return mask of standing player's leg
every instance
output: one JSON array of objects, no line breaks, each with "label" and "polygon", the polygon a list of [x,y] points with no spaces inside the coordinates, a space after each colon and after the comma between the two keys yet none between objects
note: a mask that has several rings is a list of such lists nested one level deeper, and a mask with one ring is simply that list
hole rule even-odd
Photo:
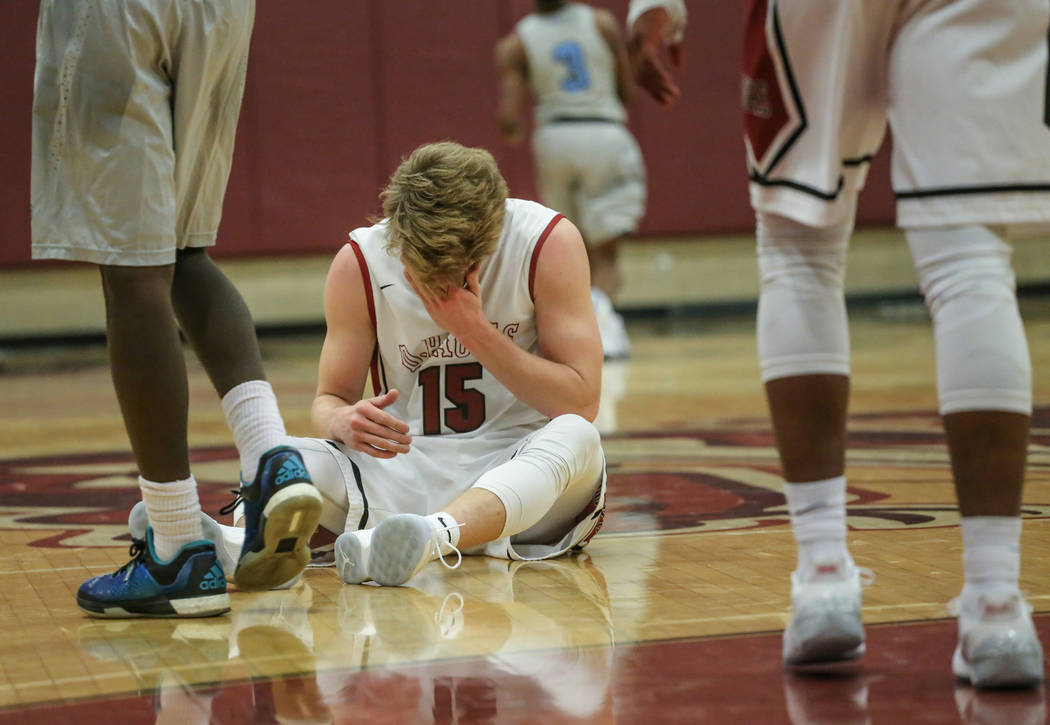
[{"label": "standing player's leg", "polygon": [[336,559],[341,572],[356,573],[343,581],[358,583],[369,577],[381,585],[401,585],[413,577],[430,561],[450,555],[460,557],[460,550],[470,550],[507,537],[523,538],[524,543],[554,544],[578,523],[575,519],[592,501],[603,477],[604,459],[597,430],[587,420],[572,414],[557,417],[530,437],[511,460],[484,473],[472,487],[438,512],[427,516],[400,514],[383,521],[372,531],[347,532],[336,540]]},{"label": "standing player's leg", "polygon": [[[107,316],[107,334],[114,385],[140,474],[140,488],[156,525],[133,545],[134,559],[114,574],[92,578],[82,585],[76,596],[81,609],[94,616],[210,616],[230,609],[225,580],[212,542],[202,541],[196,485],[190,473],[186,447],[187,397],[186,373],[169,293],[175,253],[174,189],[171,184],[174,154],[171,138],[170,79],[156,69],[163,44],[153,32],[137,36],[117,17],[87,0],[82,3],[45,3],[41,5],[34,107],[33,256],[94,262],[100,266]],[[158,20],[165,32],[173,30]]]},{"label": "standing player's leg", "polygon": [[846,488],[845,465],[846,421],[849,393],[849,344],[844,292],[846,252],[853,219],[829,228],[813,228],[775,215],[759,212],[757,229],[761,283],[757,327],[759,358],[785,482],[784,486],[799,559],[792,580],[793,617],[784,635],[784,662],[792,665],[857,658],[863,651],[863,631],[860,615],[861,592],[860,577],[846,546]]},{"label": "standing player's leg", "polygon": [[214,243],[232,160],[235,133],[242,100],[254,10],[253,0],[222,0],[214,10],[236,20],[217,25],[201,7],[188,12],[175,48],[179,77],[173,91],[173,133],[177,152],[175,170],[179,251],[171,294],[180,324],[217,390],[241,458],[241,492],[245,502],[246,538],[235,576],[239,588],[270,589],[295,577],[309,561],[309,541],[321,514],[321,497],[313,487],[298,450],[288,445],[284,425],[272,387],[266,382],[252,318],[240,294],[204,250]]},{"label": "standing player's leg", "polygon": [[[746,25],[744,63],[746,89],[745,139],[751,180],[749,197],[756,212],[760,282],[757,336],[759,359],[785,481],[784,488],[798,550],[798,561],[792,576],[792,618],[784,632],[783,659],[788,666],[855,659],[864,651],[864,635],[861,617],[861,576],[846,547],[846,422],[850,384],[849,340],[844,293],[845,259],[859,191],[863,186],[868,164],[885,131],[885,56],[896,22],[894,6],[884,4],[755,3]],[[821,10],[819,23],[813,20],[817,4]]]},{"label": "standing player's leg", "polygon": [[1010,262],[1011,248],[986,226],[965,226],[951,228],[910,230],[907,236],[934,327],[937,361],[938,391],[962,522],[965,581],[959,603],[960,638],[953,661],[954,673],[980,686],[1036,685],[1043,678],[1042,651],[1030,617],[1031,609],[1019,591],[1021,517],[1020,512],[1031,411],[1031,367],[1025,335],[1014,292],[1014,277]]},{"label": "standing player's leg", "polygon": [[[894,134],[893,174],[899,223],[905,231],[934,326],[939,405],[945,428],[962,521],[964,583],[959,601],[958,643],[952,663],[955,674],[979,687],[1035,685],[1043,680],[1042,654],[1027,604],[1019,592],[1021,501],[1032,400],[1031,364],[1016,298],[1007,232],[1044,230],[1050,222],[1050,138],[1047,134],[1047,4],[1034,0],[1005,5],[988,0],[923,5],[901,28],[890,59],[891,121]],[[991,56],[1000,61],[990,66],[984,61]]]},{"label": "standing player's leg", "polygon": [[622,315],[613,308],[622,284],[619,261],[619,252],[622,240],[635,232],[645,211],[646,193],[645,171],[640,148],[631,134],[619,123],[580,124],[575,150],[578,180],[573,191],[579,218],[573,220],[579,227],[587,244],[591,278],[591,294],[606,360],[629,357],[630,345]]}]

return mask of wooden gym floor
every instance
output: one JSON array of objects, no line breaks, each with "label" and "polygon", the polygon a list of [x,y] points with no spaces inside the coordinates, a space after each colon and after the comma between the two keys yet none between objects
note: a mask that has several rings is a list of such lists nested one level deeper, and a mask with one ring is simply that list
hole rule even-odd
[{"label": "wooden gym floor", "polygon": [[[858,307],[852,314],[854,385],[849,462],[849,519],[853,556],[877,575],[864,597],[869,651],[856,667],[810,676],[783,673],[778,660],[794,551],[755,362],[752,319],[696,309],[630,316],[631,360],[606,365],[601,424],[609,463],[610,503],[605,528],[580,557],[526,565],[471,557],[455,572],[431,565],[405,588],[342,585],[332,569],[311,569],[291,591],[234,595],[229,616],[200,620],[91,621],[76,610],[74,594],[81,581],[126,562],[126,513],[139,496],[131,460],[101,348],[27,345],[29,333],[96,329],[77,316],[96,303],[97,279],[58,269],[62,284],[49,287],[30,271],[4,273],[0,290],[10,343],[0,355],[0,723],[540,723],[642,722],[783,723],[1044,723],[1044,691],[979,693],[955,682],[948,667],[956,631],[945,607],[961,583],[960,533],[934,392],[932,340],[923,309],[911,301]],[[1050,300],[1032,295],[1023,304],[1035,371],[1036,402],[1024,512],[1022,576],[1045,648],[1050,648]],[[214,514],[237,480],[236,458],[215,397],[197,363],[191,363],[191,440],[203,506]],[[292,433],[306,433],[320,334],[263,338],[267,367]],[[49,311],[34,325],[19,313],[46,296],[76,300],[61,322]],[[312,260],[277,260],[280,278],[324,270]],[[17,288],[31,290],[21,302],[2,298]],[[303,280],[305,300],[318,299],[312,282]],[[633,299],[638,310],[649,305],[640,286]]]}]

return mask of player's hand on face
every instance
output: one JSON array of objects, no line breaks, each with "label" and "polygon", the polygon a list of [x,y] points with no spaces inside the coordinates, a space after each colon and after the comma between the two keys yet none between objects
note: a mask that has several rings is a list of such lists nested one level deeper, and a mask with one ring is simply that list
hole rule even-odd
[{"label": "player's hand on face", "polygon": [[474,265],[468,272],[463,286],[446,290],[444,296],[437,296],[417,284],[409,271],[405,269],[405,277],[422,301],[429,315],[436,324],[458,338],[463,339],[481,326],[489,326],[482,311],[482,304],[478,265]]},{"label": "player's hand on face", "polygon": [[392,458],[401,453],[406,453],[410,450],[411,438],[408,425],[384,410],[397,399],[399,394],[397,389],[392,389],[382,395],[359,401],[353,405],[341,410],[330,426],[330,434],[354,450],[362,452],[377,458]]}]

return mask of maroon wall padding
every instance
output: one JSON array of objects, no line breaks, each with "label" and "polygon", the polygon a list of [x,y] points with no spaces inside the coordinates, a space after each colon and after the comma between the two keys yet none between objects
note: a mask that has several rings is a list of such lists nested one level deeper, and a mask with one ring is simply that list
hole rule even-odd
[{"label": "maroon wall padding", "polygon": [[[529,144],[511,148],[501,143],[494,121],[496,106],[493,46],[532,5],[531,0],[354,0],[310,0],[308,13],[301,3],[258,2],[249,73],[217,256],[335,251],[350,230],[379,213],[377,194],[400,159],[421,143],[446,138],[491,149],[496,156],[515,196],[535,197]],[[631,125],[644,151],[649,177],[649,206],[642,233],[682,235],[748,231],[754,222],[748,202],[739,102],[739,61],[744,3],[690,0],[686,72],[679,77],[684,96],[675,109],[663,110],[642,93],[631,111]],[[0,116],[0,150],[4,163],[0,201],[0,265],[20,264],[29,261],[29,175],[32,85],[37,4],[23,0],[0,0],[4,24],[0,46],[0,92],[5,110]],[[885,149],[874,165],[859,216],[861,223],[893,222]],[[595,3],[625,18],[627,0],[604,0]]]},{"label": "maroon wall padding", "polygon": [[0,0],[0,15],[3,19],[0,25],[0,264],[27,261],[30,254],[30,170],[32,105],[37,3],[14,0]]}]

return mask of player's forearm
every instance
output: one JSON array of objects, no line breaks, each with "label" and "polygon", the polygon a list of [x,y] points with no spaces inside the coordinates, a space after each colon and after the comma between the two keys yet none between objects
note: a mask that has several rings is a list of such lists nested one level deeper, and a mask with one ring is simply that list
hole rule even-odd
[{"label": "player's forearm", "polygon": [[592,421],[597,413],[600,394],[600,381],[588,379],[570,365],[545,359],[521,348],[508,338],[490,327],[489,329],[458,339],[492,375],[518,398],[541,413],[551,418],[568,413],[577,414]]}]

